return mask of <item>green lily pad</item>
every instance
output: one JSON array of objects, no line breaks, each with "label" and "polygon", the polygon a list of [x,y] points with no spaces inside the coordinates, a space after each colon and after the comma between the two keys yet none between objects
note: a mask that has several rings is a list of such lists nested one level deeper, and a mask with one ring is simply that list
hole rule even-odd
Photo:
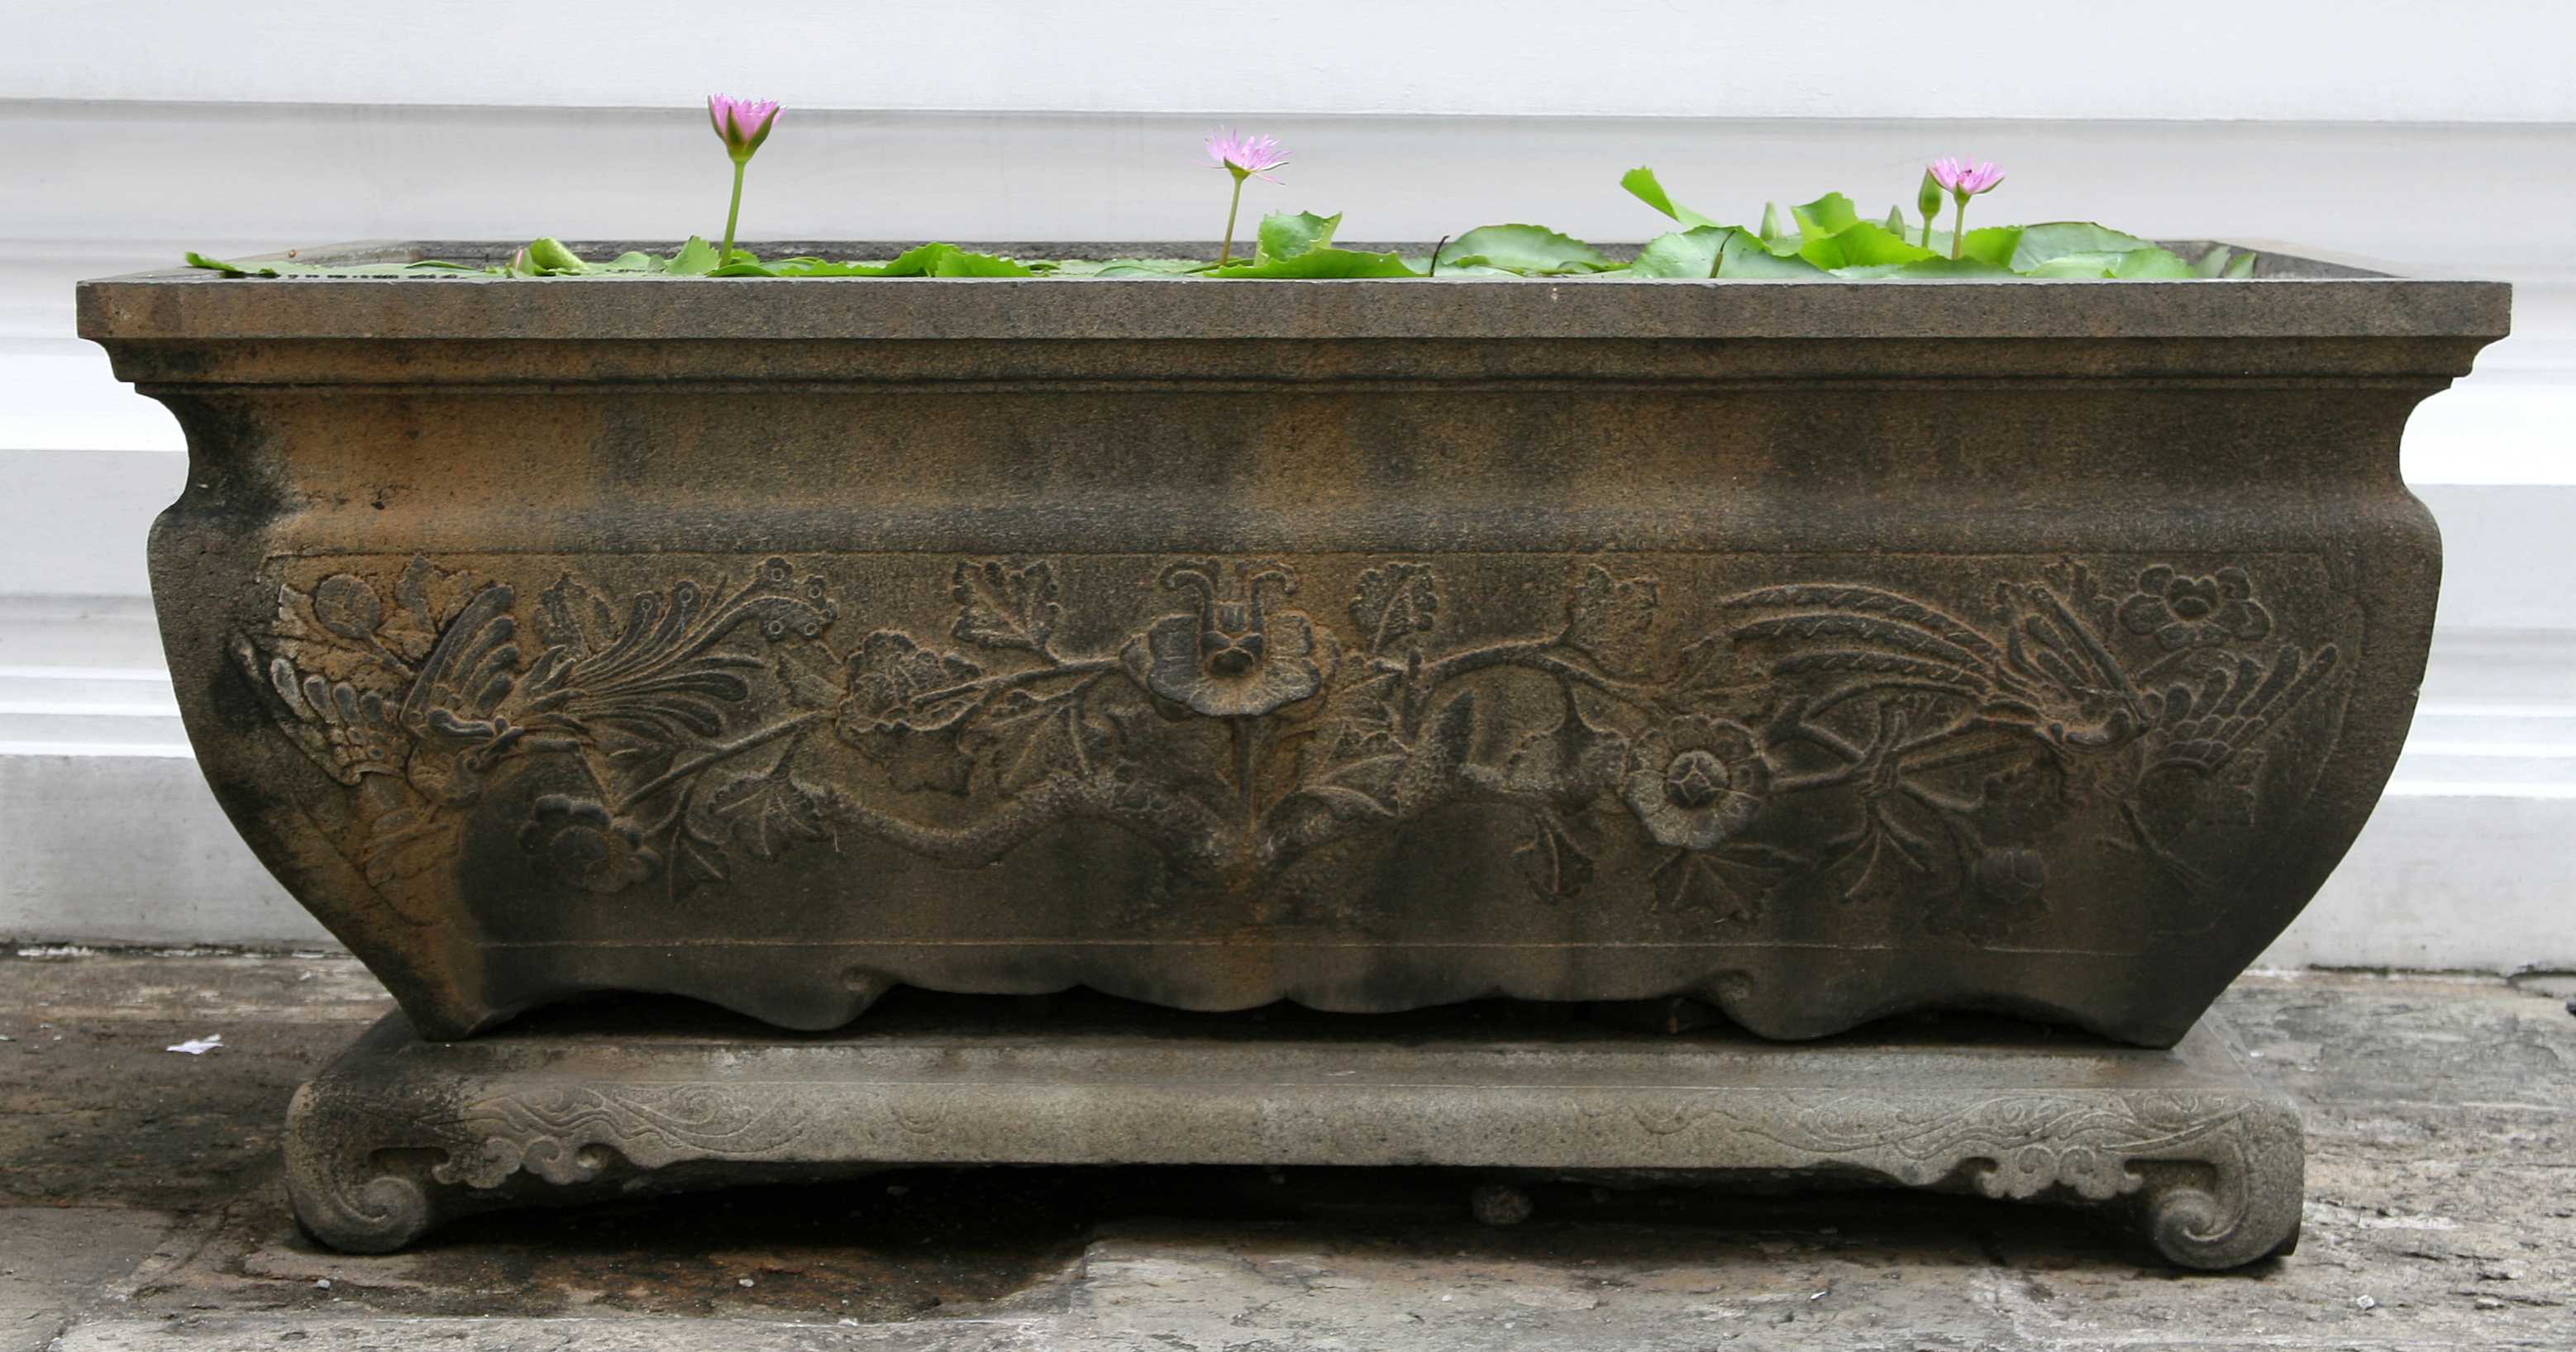
[{"label": "green lily pad", "polygon": [[2189,279],[2196,275],[2190,266],[2168,251],[2151,245],[2143,248],[2115,251],[2084,251],[2062,255],[2024,271],[2022,275],[2036,278],[2081,279]]},{"label": "green lily pad", "polygon": [[1941,255],[1904,263],[1861,266],[1835,269],[1834,276],[1855,279],[1955,280],[2011,278],[2017,277],[2009,269],[1983,259],[1968,257],[1954,260]]},{"label": "green lily pad", "polygon": [[1438,257],[1444,268],[1476,259],[1484,266],[1522,273],[1560,274],[1600,272],[1616,266],[1588,244],[1542,226],[1519,224],[1480,226],[1465,232],[1439,251]]},{"label": "green lily pad", "polygon": [[1226,279],[1311,279],[1400,278],[1421,276],[1394,254],[1349,251],[1322,246],[1294,257],[1250,266],[1234,266],[1210,271],[1207,276]]},{"label": "green lily pad", "polygon": [[1806,243],[1834,236],[1861,222],[1853,203],[1840,192],[1831,192],[1813,202],[1792,207],[1792,212]]},{"label": "green lily pad", "polygon": [[1654,209],[1690,228],[1717,226],[1716,221],[1673,202],[1658,181],[1652,167],[1640,166],[1624,175],[1620,181],[1622,187]]},{"label": "green lily pad", "polygon": [[[2077,253],[2124,253],[2135,249],[2156,247],[2152,241],[2120,232],[2089,222],[2053,222],[2023,227],[2007,266],[2028,275],[2033,269],[2054,259]],[[1979,232],[1970,231],[1971,240]]]},{"label": "green lily pad", "polygon": [[[1736,227],[1701,225],[1685,231],[1666,233],[1649,242],[1627,271],[1630,277],[1704,279],[1714,276],[1721,252],[1735,240],[1751,238]],[[1745,245],[1733,245],[1740,251],[1760,251]]]},{"label": "green lily pad", "polygon": [[[1798,252],[1800,257],[1822,269],[1902,264],[1937,256],[1876,224],[1855,220],[1827,236],[1811,233]],[[1822,226],[1824,220],[1809,215],[1806,207],[1800,207],[1801,219]]]},{"label": "green lily pad", "polygon": [[721,264],[716,246],[700,237],[692,236],[662,269],[668,274],[683,276],[708,274]]},{"label": "green lily pad", "polygon": [[[1794,253],[1782,255],[1761,247],[1738,247],[1728,249],[1720,261],[1716,275],[1722,279],[1820,279],[1829,275],[1804,258]],[[1748,241],[1758,243],[1747,236]]]},{"label": "green lily pad", "polygon": [[1255,265],[1294,258],[1318,248],[1328,247],[1343,217],[1342,212],[1326,217],[1304,212],[1295,213],[1273,212],[1264,217],[1259,227]]}]

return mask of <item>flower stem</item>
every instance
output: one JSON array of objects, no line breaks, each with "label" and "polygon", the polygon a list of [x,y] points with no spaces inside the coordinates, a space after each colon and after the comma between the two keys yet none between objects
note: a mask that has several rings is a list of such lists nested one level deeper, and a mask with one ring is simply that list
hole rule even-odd
[{"label": "flower stem", "polygon": [[729,262],[733,249],[744,177],[748,160],[737,160],[727,222],[717,265],[722,266]]},{"label": "flower stem", "polygon": [[1962,194],[1957,196],[1953,222],[1953,247],[1951,257],[1952,261],[1957,261],[1961,258],[1965,235],[1964,224],[1964,213],[1970,199],[1968,195]]},{"label": "flower stem", "polygon": [[1936,201],[1933,210],[1925,214],[1922,234],[1921,247],[1929,249],[1934,222],[1938,213],[1938,206]]},{"label": "flower stem", "polygon": [[1226,225],[1224,241],[1217,267],[1226,267],[1230,260],[1231,240],[1236,225],[1241,193],[1245,176],[1238,172],[1234,177],[1233,193]]}]

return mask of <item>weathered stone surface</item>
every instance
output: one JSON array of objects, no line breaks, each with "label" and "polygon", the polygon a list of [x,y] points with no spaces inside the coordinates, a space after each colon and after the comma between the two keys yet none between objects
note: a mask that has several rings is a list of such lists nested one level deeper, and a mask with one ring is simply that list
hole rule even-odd
[{"label": "weathered stone surface", "polygon": [[[656,1022],[627,1009],[529,1021],[467,1042],[426,1043],[391,1015],[299,1092],[288,1117],[287,1182],[300,1219],[326,1243],[365,1253],[400,1248],[450,1216],[498,1206],[924,1164],[1452,1165],[1615,1182],[1809,1173],[2010,1198],[2132,1203],[2158,1249],[2187,1267],[2233,1267],[2273,1253],[2297,1232],[2304,1153],[2295,1109],[2249,1079],[2219,1033],[2205,1027],[2168,1052],[2036,1032],[2006,1023],[1813,1047],[1768,1042],[1735,1032],[1617,1034],[1576,1023],[1493,1026],[1450,1011],[1359,1020],[1285,1014],[1258,1024],[1091,999],[1018,1016],[954,998],[918,1001],[841,1036],[754,1036],[676,1011]],[[1489,1219],[1519,1219],[1529,1208],[1479,1205]]]},{"label": "weathered stone surface", "polygon": [[[1066,1351],[1338,1346],[1392,1352],[1539,1347],[1913,1352],[1920,1347],[2061,1352],[2247,1344],[2270,1348],[2565,1347],[2576,1298],[2576,1202],[2563,1186],[2576,1112],[2576,1031],[2557,982],[2260,973],[2240,980],[2219,1005],[2260,1079],[2297,1100],[2308,1128],[2310,1193],[2298,1253],[2219,1276],[2178,1273],[2111,1213],[1918,1190],[1749,1191],[1524,1183],[1538,1213],[1502,1230],[1468,1218],[1477,1170],[1212,1167],[917,1168],[835,1184],[728,1189],[472,1216],[397,1255],[336,1254],[302,1235],[285,1208],[274,1135],[221,1175],[205,1173],[207,1140],[271,1132],[290,1089],[352,1034],[361,990],[371,1019],[390,1006],[352,961],[97,956],[0,964],[0,1114],[0,1236],[36,1208],[41,1236],[62,1200],[179,1214],[161,1252],[130,1279],[101,1286],[84,1246],[38,1243],[1,1261],[19,1279],[72,1292],[85,1319],[67,1347],[287,1348],[322,1341],[383,1348],[727,1347],[1009,1347],[1014,1336]],[[158,1052],[161,1045],[221,1030],[226,1046],[199,1058]]]},{"label": "weathered stone surface", "polygon": [[1909,1008],[1999,1008],[2168,1045],[2304,904],[2356,834],[2400,746],[2431,624],[2439,543],[2396,471],[2404,415],[2504,330],[2506,287],[2311,267],[2256,281],[2111,284],[406,281],[235,282],[154,275],[85,286],[83,328],[190,428],[196,469],[155,535],[155,585],[182,706],[208,778],[263,861],[441,1037],[586,989],[684,992],[796,1029],[838,1027],[894,983],[996,994],[1088,987],[1180,1007],[1397,1010],[1493,994],[1552,1000],[1700,998],[1765,1036],[1815,1037]]}]

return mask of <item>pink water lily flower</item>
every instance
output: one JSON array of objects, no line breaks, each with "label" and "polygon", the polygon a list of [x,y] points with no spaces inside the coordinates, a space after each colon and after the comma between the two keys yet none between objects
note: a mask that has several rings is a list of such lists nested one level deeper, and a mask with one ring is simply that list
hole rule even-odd
[{"label": "pink water lily flower", "polygon": [[[1953,246],[1951,257],[1954,261],[1960,259],[1965,237],[1964,213],[1971,198],[1991,190],[2003,181],[2004,176],[1990,160],[1972,167],[1966,159],[1944,157],[1934,161],[1928,170],[1932,180],[1951,193],[1957,204],[1957,212],[1953,220]],[[1927,216],[1926,235],[1928,240],[1929,224]]]},{"label": "pink water lily flower", "polygon": [[778,102],[737,99],[721,93],[708,96],[710,121],[725,144],[735,167],[731,201],[722,243],[718,253],[719,265],[735,262],[733,247],[746,165],[770,133],[781,107]]},{"label": "pink water lily flower", "polygon": [[768,136],[781,107],[778,102],[741,99],[719,93],[707,97],[711,123],[737,163],[748,161]]},{"label": "pink water lily flower", "polygon": [[1286,165],[1286,154],[1272,137],[1256,137],[1221,127],[1207,136],[1203,142],[1211,159],[1201,162],[1207,166],[1231,170],[1238,182],[1246,175],[1257,176],[1274,183],[1283,182],[1263,171]]},{"label": "pink water lily flower", "polygon": [[1930,171],[1934,179],[1943,188],[1963,197],[1977,195],[1989,191],[2003,181],[2004,175],[1989,161],[1972,167],[1968,161],[1960,158],[1944,157],[1933,162]]},{"label": "pink water lily flower", "polygon": [[1260,177],[1274,183],[1283,182],[1262,171],[1286,165],[1286,155],[1274,139],[1266,136],[1256,137],[1229,129],[1220,128],[1210,133],[1203,141],[1210,158],[1201,164],[1230,171],[1233,179],[1233,192],[1218,267],[1222,268],[1231,262],[1231,243],[1238,215],[1244,181],[1249,177]]}]

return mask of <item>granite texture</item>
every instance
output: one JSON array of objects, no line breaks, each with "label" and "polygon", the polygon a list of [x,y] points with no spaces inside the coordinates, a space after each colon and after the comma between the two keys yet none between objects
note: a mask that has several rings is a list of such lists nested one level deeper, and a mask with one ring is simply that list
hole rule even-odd
[{"label": "granite texture", "polygon": [[[445,1218],[497,1206],[588,1201],[660,1190],[954,1164],[1464,1166],[1520,1177],[1626,1184],[1823,1178],[1972,1191],[1988,1197],[2126,1204],[2167,1259],[2197,1269],[2240,1266],[2295,1243],[2305,1151],[2295,1108],[2249,1077],[2221,1032],[2205,1026],[2166,1052],[1992,1022],[1798,1047],[1724,1029],[1676,1035],[1572,1023],[1476,1021],[1465,1010],[1376,1017],[1183,1015],[1095,997],[1035,1011],[995,1012],[995,1001],[948,997],[831,1036],[761,1035],[687,1012],[575,1011],[457,1043],[426,1043],[393,1014],[297,1092],[286,1126],[287,1185],[300,1220],[320,1240],[347,1251],[403,1248]],[[1490,1224],[1528,1219],[1529,1200],[1506,1180],[1478,1189],[1473,1209]]]},{"label": "granite texture", "polygon": [[2433,618],[2439,540],[2396,472],[2404,417],[2506,328],[2505,286],[2385,275],[2270,253],[2257,280],[2160,283],[225,280],[160,273],[84,285],[82,329],[189,429],[193,473],[153,538],[155,595],[186,724],[216,794],[267,866],[441,1038],[588,990],[679,992],[800,1030],[839,1027],[896,984],[1007,995],[1089,988],[1183,1008],[1395,1011],[1496,994],[1549,1001],[1699,997],[1764,1036],[1814,1038],[1912,1008],[1998,1009],[2167,1046],[2302,907],[2358,832],[2401,745]]}]

